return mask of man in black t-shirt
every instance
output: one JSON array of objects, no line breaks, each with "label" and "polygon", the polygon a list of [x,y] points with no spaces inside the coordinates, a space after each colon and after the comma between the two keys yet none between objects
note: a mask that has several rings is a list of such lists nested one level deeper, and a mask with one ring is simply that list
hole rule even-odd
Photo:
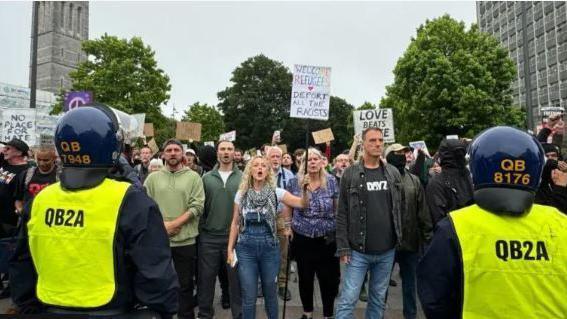
[{"label": "man in black t-shirt", "polygon": [[383,131],[378,128],[369,128],[362,133],[363,147],[363,159],[345,170],[341,179],[339,200],[336,223],[337,252],[345,268],[343,275],[343,284],[337,304],[336,319],[352,318],[366,272],[370,272],[369,287],[369,300],[366,310],[366,318],[383,318],[385,306],[385,299],[395,254],[395,246],[402,241],[401,223],[402,197],[401,174],[396,168],[381,159],[383,148]]},{"label": "man in black t-shirt", "polygon": [[11,236],[15,230],[19,218],[15,212],[15,197],[16,185],[20,175],[24,173],[29,166],[26,159],[29,148],[27,143],[15,138],[10,141],[6,142],[2,150],[3,159],[0,165],[0,238]]},{"label": "man in black t-shirt", "polygon": [[21,212],[25,204],[39,193],[45,187],[56,182],[57,180],[57,172],[55,162],[56,154],[54,149],[45,147],[37,151],[35,155],[37,166],[28,168],[24,174],[20,174],[16,185],[15,198],[15,203],[16,211]]}]

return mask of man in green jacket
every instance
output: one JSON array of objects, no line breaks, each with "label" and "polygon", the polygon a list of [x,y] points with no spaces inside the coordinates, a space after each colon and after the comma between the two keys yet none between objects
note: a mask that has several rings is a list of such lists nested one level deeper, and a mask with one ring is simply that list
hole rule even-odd
[{"label": "man in green jacket", "polygon": [[399,264],[402,281],[403,309],[404,319],[415,319],[417,315],[416,280],[416,273],[419,254],[427,242],[429,242],[432,236],[433,227],[431,218],[425,198],[424,190],[418,177],[410,173],[406,167],[407,161],[405,152],[409,151],[409,147],[396,143],[389,146],[385,152],[385,157],[388,163],[396,167],[400,171],[403,190],[403,208],[401,216],[402,220],[402,239],[396,250],[395,261]]},{"label": "man in green jacket", "polygon": [[166,164],[164,168],[149,175],[146,179],[144,185],[149,196],[156,201],[163,216],[165,228],[170,238],[170,244],[174,265],[179,278],[180,290],[178,319],[194,319],[193,291],[194,287],[193,281],[197,256],[196,249],[196,238],[199,233],[198,227],[199,219],[202,214],[205,196],[202,182],[198,174],[183,165],[182,161],[183,155],[183,146],[178,140],[170,139],[164,143],[163,152]]},{"label": "man in green jacket", "polygon": [[214,314],[213,302],[214,298],[216,277],[221,267],[227,267],[231,310],[233,318],[241,318],[241,305],[240,288],[237,271],[226,263],[228,240],[232,215],[234,199],[242,178],[242,173],[234,163],[234,146],[232,142],[222,140],[217,146],[217,154],[218,164],[210,171],[203,176],[203,181],[205,192],[205,205],[204,212],[199,224],[200,237],[199,242],[199,277],[198,281],[199,293],[198,299],[199,303],[199,318],[204,319],[213,318]]}]

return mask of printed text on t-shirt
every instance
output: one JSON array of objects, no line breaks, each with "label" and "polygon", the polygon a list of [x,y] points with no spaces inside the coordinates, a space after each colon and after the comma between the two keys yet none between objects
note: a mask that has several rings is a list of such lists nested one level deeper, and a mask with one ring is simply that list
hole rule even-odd
[{"label": "printed text on t-shirt", "polygon": [[370,191],[378,191],[387,190],[387,181],[376,181],[374,182],[367,182],[367,190]]}]

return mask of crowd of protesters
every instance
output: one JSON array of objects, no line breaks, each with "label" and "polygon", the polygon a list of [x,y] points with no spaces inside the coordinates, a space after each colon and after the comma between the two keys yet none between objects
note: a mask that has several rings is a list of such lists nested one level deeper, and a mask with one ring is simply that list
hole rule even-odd
[{"label": "crowd of protesters", "polygon": [[[159,207],[170,242],[171,253],[180,284],[178,318],[213,318],[216,277],[221,283],[223,308],[231,310],[233,318],[256,318],[256,296],[263,295],[266,315],[269,319],[278,319],[278,298],[288,301],[292,298],[288,286],[289,260],[296,261],[300,300],[303,306],[303,319],[313,318],[315,277],[320,287],[324,318],[350,318],[359,299],[367,302],[366,318],[382,318],[389,286],[398,284],[391,280],[394,264],[398,263],[401,277],[404,319],[417,317],[417,284],[418,260],[431,238],[435,225],[452,211],[473,204],[473,184],[467,166],[467,139],[443,139],[433,157],[425,150],[397,144],[384,148],[383,134],[379,129],[369,129],[354,138],[353,147],[331,158],[330,144],[317,148],[299,149],[291,153],[283,152],[273,141],[254,154],[245,153],[229,141],[221,141],[214,147],[193,145],[187,150],[179,140],[169,139],[155,155],[148,146],[126,149],[120,166],[113,174],[143,188]],[[21,140],[15,139],[4,144],[0,160],[0,238],[14,237],[19,214],[24,206],[45,187],[58,181],[57,157],[54,147],[40,147],[31,155],[29,146]],[[567,212],[567,163],[563,161],[560,145],[562,120],[558,117],[550,119],[537,136],[543,147],[547,158],[536,202]],[[424,307],[428,307],[428,291],[419,292]],[[1,296],[10,297],[10,287],[3,287]],[[7,269],[2,267],[3,279],[7,279]]]}]

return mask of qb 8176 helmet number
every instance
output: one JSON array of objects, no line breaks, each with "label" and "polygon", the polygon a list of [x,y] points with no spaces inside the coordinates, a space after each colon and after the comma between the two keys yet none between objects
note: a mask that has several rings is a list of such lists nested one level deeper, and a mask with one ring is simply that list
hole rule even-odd
[{"label": "qb 8176 helmet number", "polygon": [[504,183],[508,184],[512,184],[529,185],[531,179],[530,174],[525,173],[526,167],[525,160],[519,160],[503,159],[500,164],[500,168],[505,172],[499,171],[494,173],[493,179],[494,183],[500,184]]}]

